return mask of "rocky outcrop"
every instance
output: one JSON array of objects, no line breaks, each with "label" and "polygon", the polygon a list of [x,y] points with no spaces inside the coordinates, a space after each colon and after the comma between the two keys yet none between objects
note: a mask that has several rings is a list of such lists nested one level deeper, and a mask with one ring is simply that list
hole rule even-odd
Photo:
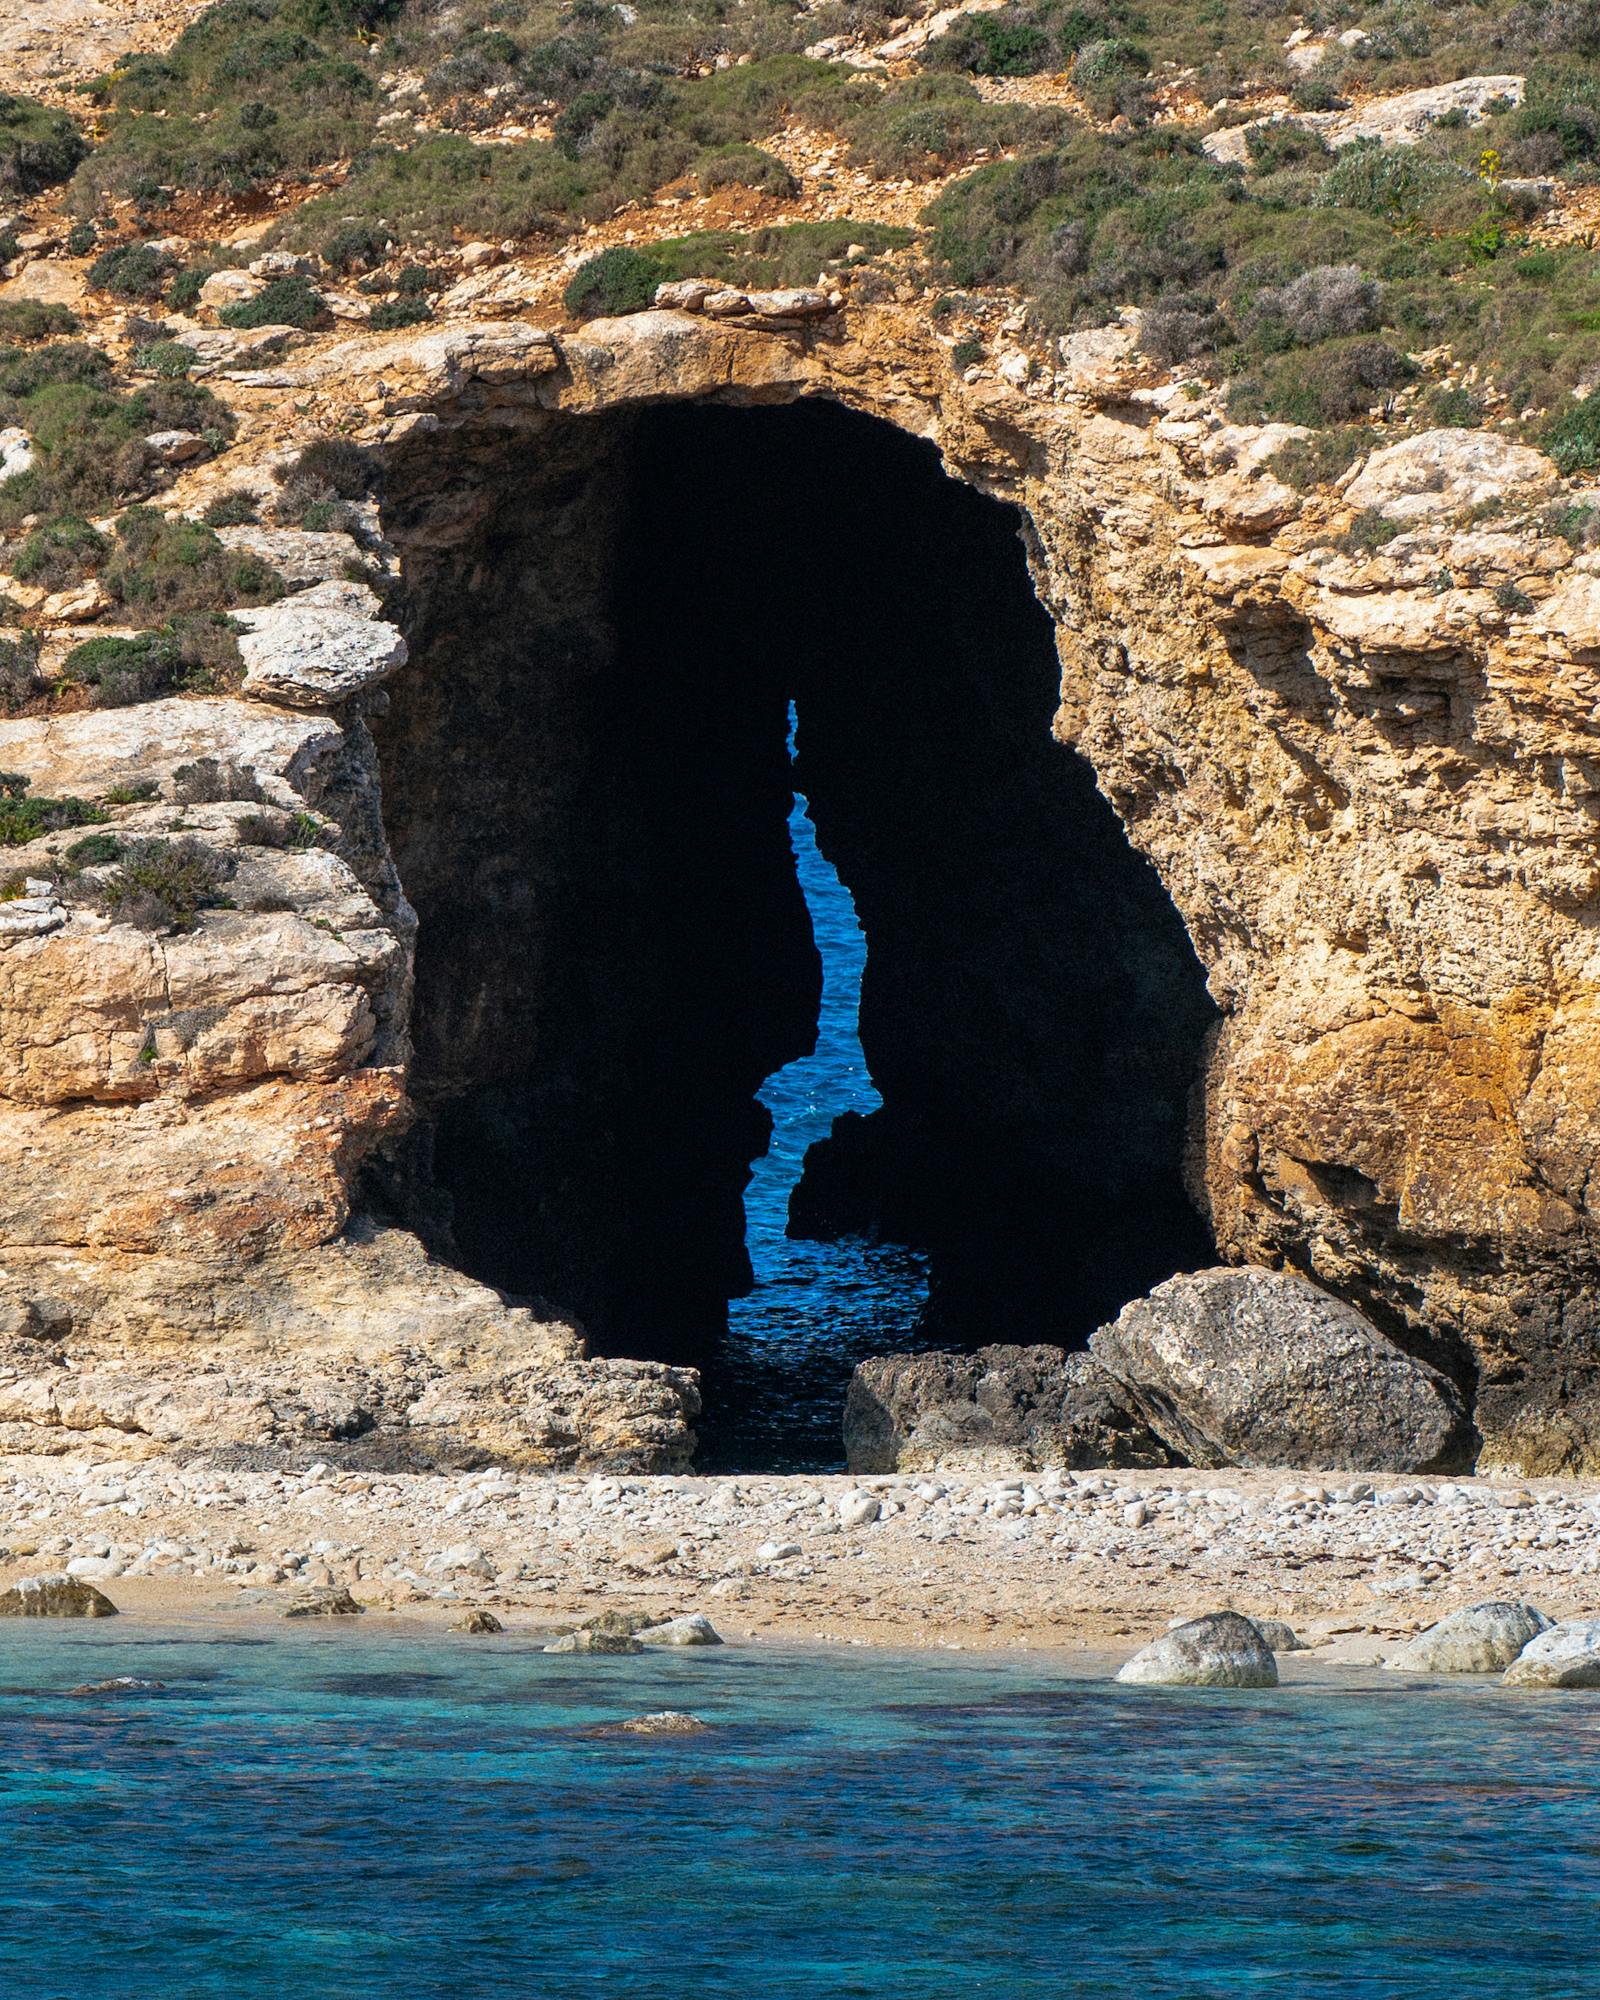
[{"label": "rocky outcrop", "polygon": [[1393,1472],[1461,1469],[1471,1454],[1462,1402],[1453,1384],[1436,1370],[1385,1340],[1358,1312],[1293,1274],[1219,1268],[1176,1277],[1130,1305],[1091,1338],[1091,1355],[1154,1434],[1185,1462],[1198,1466],[1284,1466]]},{"label": "rocky outcrop", "polygon": [[[1406,532],[1370,554],[1340,549],[1346,495],[1249,497],[1273,473],[1247,451],[1218,452],[1224,411],[1153,383],[1125,351],[1115,366],[959,379],[919,310],[848,304],[819,331],[785,331],[662,309],[569,332],[517,319],[334,341],[219,381],[254,408],[293,408],[295,425],[367,441],[400,493],[430,483],[435,505],[406,524],[407,564],[488,565],[481,491],[555,448],[564,426],[666,400],[777,401],[821,395],[938,444],[951,471],[1023,509],[1036,590],[1055,623],[1062,667],[1056,733],[1080,752],[1176,906],[1221,1013],[1195,1107],[1193,1183],[1223,1261],[1307,1270],[1470,1391],[1485,1464],[1542,1472],[1600,1464],[1600,1007],[1591,937],[1600,884],[1594,841],[1598,565],[1528,518],[1470,523],[1471,468],[1371,471],[1407,513]],[[54,927],[0,933],[19,1007],[0,1031],[0,1149],[16,1192],[0,1215],[6,1298],[55,1296],[55,1265],[77,1269],[122,1358],[157,1350],[165,1319],[140,1272],[162,1272],[234,1325],[254,1268],[281,1254],[317,1268],[360,1217],[370,1167],[406,1124],[411,914],[390,862],[361,707],[385,692],[328,689],[319,711],[222,698],[0,723],[0,768],[30,775],[39,794],[99,796],[205,756],[253,771],[272,805],[324,814],[346,877],[293,877],[282,854],[278,910],[215,910],[160,947],[76,906]],[[343,926],[317,899],[360,894],[377,914]],[[186,963],[190,1001],[174,1007],[162,990],[167,962]],[[160,804],[128,809],[142,832],[173,824]],[[203,837],[233,853],[219,820]]]},{"label": "rocky outcrop", "polygon": [[1273,1651],[1253,1622],[1238,1613],[1224,1611],[1179,1625],[1134,1655],[1118,1672],[1115,1679],[1122,1684],[1236,1688],[1264,1688],[1278,1686],[1279,1674]]},{"label": "rocky outcrop", "polygon": [[844,1438],[849,1469],[856,1473],[928,1471],[943,1468],[974,1472],[1067,1468],[1155,1466],[1172,1463],[1172,1455],[1142,1419],[1115,1379],[1092,1357],[1045,1346],[993,1347],[969,1355],[944,1352],[882,1356],[859,1365],[852,1376],[845,1405]]},{"label": "rocky outcrop", "polygon": [[1511,1667],[1528,1646],[1551,1627],[1551,1621],[1533,1607],[1522,1603],[1489,1602],[1466,1607],[1451,1614],[1406,1644],[1384,1662],[1385,1667],[1402,1672],[1456,1674],[1500,1673]]},{"label": "rocky outcrop", "polygon": [[42,1617],[103,1618],[117,1615],[117,1609],[103,1593],[82,1578],[68,1575],[45,1575],[26,1578],[0,1594],[0,1617]]},{"label": "rocky outcrop", "polygon": [[1507,1668],[1504,1677],[1507,1686],[1561,1689],[1588,1689],[1600,1687],[1600,1619],[1582,1619],[1556,1624],[1534,1636]]}]

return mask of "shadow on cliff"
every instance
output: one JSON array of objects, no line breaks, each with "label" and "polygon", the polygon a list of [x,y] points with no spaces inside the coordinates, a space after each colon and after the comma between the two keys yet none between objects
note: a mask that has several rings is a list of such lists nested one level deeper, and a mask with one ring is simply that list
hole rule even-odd
[{"label": "shadow on cliff", "polygon": [[[378,729],[391,842],[420,920],[414,1089],[424,1116],[390,1197],[473,1275],[579,1318],[597,1351],[705,1364],[713,1430],[738,1381],[718,1364],[728,1301],[749,1287],[742,1193],[768,1130],[760,1083],[813,1044],[822,975],[785,828],[793,783],[808,795],[820,845],[854,895],[868,942],[860,1036],[883,1107],[812,1148],[790,1206],[791,1235],[871,1235],[926,1250],[932,1283],[918,1338],[947,1345],[1046,1340],[1075,1346],[1129,1297],[1212,1253],[1181,1176],[1187,1104],[1213,1010],[1176,912],[1077,757],[1050,737],[1058,672],[1049,620],[1032,593],[1015,513],[946,478],[930,447],[829,405],[764,409],[684,406],[619,418],[556,421],[533,441],[495,439],[391,493],[389,527],[406,549],[413,662]],[[798,773],[785,749],[789,703],[798,709]],[[846,1356],[836,1380],[804,1388],[842,1404]]]}]

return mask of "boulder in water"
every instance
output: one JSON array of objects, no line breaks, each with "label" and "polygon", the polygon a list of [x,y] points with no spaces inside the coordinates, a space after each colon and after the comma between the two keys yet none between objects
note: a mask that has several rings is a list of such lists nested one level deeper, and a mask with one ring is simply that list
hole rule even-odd
[{"label": "boulder in water", "polygon": [[0,1595],[0,1617],[50,1617],[103,1618],[117,1615],[117,1607],[93,1585],[82,1578],[57,1574],[26,1578]]},{"label": "boulder in water", "polygon": [[1507,1669],[1504,1678],[1507,1685],[1559,1689],[1600,1688],[1600,1618],[1569,1621],[1554,1625],[1535,1636]]},{"label": "boulder in water", "polygon": [[638,1628],[636,1636],[642,1645],[670,1647],[715,1646],[725,1643],[705,1614],[691,1613],[662,1623]]},{"label": "boulder in water", "polygon": [[167,1685],[159,1680],[129,1675],[120,1675],[78,1685],[66,1691],[73,1697],[113,1697],[161,1691]]},{"label": "boulder in water", "polygon": [[639,1736],[686,1736],[706,1732],[710,1726],[700,1717],[689,1712],[671,1711],[657,1711],[630,1718],[612,1725],[603,1725],[595,1734],[623,1734]]},{"label": "boulder in water", "polygon": [[1119,1671],[1115,1679],[1126,1684],[1240,1688],[1261,1688],[1278,1686],[1279,1678],[1275,1656],[1255,1623],[1239,1614],[1225,1610],[1177,1626],[1134,1655]]},{"label": "boulder in water", "polygon": [[1470,1428],[1461,1394],[1441,1372],[1391,1343],[1355,1309],[1294,1274],[1255,1269],[1216,1268],[1174,1277],[1132,1303],[1091,1337],[1090,1348],[1158,1436],[1186,1462],[1197,1467],[1260,1466],[1397,1472],[1457,1469],[1470,1461]]},{"label": "boulder in water", "polygon": [[641,1654],[645,1648],[630,1634],[591,1628],[587,1628],[561,1635],[542,1649],[546,1654],[569,1654],[620,1655]]},{"label": "boulder in water", "polygon": [[1534,1607],[1519,1603],[1488,1601],[1457,1610],[1406,1643],[1383,1663],[1390,1670],[1419,1673],[1472,1674],[1500,1673],[1511,1666],[1534,1639],[1551,1628],[1551,1621]]}]

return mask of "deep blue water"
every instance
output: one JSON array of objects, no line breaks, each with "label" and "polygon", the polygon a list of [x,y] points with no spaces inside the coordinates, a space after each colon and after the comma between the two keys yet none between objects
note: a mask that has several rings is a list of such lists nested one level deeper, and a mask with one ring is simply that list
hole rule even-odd
[{"label": "deep blue water", "polygon": [[859,997],[867,946],[851,896],[819,849],[804,795],[796,794],[789,825],[798,875],[823,963],[824,986],[815,1051],[770,1076],[759,1095],[774,1117],[770,1151],[756,1162],[746,1194],[747,1245],[756,1278],[750,1296],[730,1302],[725,1358],[719,1368],[718,1397],[737,1409],[737,1431],[721,1454],[731,1463],[775,1469],[843,1465],[841,1419],[846,1383],[857,1360],[912,1346],[928,1286],[927,1259],[918,1251],[855,1237],[819,1244],[786,1236],[789,1195],[799,1179],[807,1147],[827,1134],[842,1111],[870,1112],[882,1101],[866,1066],[858,1030]]},{"label": "deep blue water", "polygon": [[[1107,2000],[1338,1996],[1351,2000],[1570,2000],[1590,1990],[1600,1886],[1600,1696],[1516,1697],[1496,1687],[1298,1686],[1245,1695],[1119,1688],[1036,1662],[853,1652],[803,1656],[750,1648],[618,1660],[541,1656],[525,1641],[412,1636],[367,1626],[246,1638],[217,1627],[169,1634],[116,1626],[17,1626],[0,1634],[0,1993],[39,2000],[416,2000],[506,1993],[520,2000]],[[698,1711],[715,1730],[677,1741],[586,1736],[584,1728],[664,1705]],[[165,1690],[123,1697],[71,1696],[73,1685],[120,1672],[160,1679]]]}]

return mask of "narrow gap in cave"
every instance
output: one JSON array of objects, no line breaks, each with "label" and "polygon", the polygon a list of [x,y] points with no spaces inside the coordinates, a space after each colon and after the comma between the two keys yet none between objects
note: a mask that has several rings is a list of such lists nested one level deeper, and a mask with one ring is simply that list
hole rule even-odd
[{"label": "narrow gap in cave", "polygon": [[[1213,1009],[1177,913],[1077,756],[1050,736],[1058,670],[1050,622],[1033,593],[1014,512],[949,479],[929,446],[830,404],[765,408],[685,405],[602,419],[560,419],[509,449],[490,435],[451,466],[419,461],[416,500],[391,481],[390,525],[404,544],[410,503],[420,524],[407,563],[412,664],[377,729],[391,842],[420,919],[413,1088],[423,1115],[392,1197],[441,1254],[494,1285],[579,1320],[597,1353],[689,1361],[705,1371],[704,1463],[721,1466],[837,1464],[844,1385],[856,1357],[890,1347],[1082,1340],[1129,1297],[1212,1253],[1181,1180],[1187,1105]],[[872,1089],[828,1103],[787,1203],[787,1277],[762,1283],[773,1228],[770,1165],[760,1168],[784,1071],[838,1031],[814,931],[834,869],[866,935],[858,1027]],[[807,906],[790,825],[799,791],[816,832]]]}]

